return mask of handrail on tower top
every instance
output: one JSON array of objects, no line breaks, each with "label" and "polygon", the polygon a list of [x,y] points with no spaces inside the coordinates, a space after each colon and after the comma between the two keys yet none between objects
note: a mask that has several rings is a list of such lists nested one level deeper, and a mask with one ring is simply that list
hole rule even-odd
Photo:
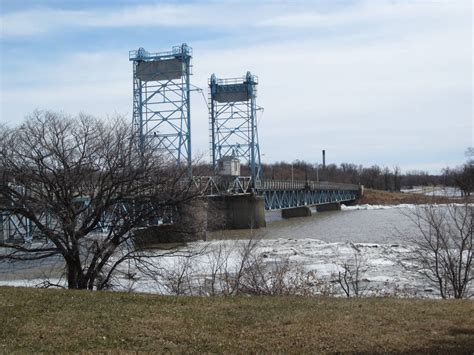
[{"label": "handrail on tower top", "polygon": [[249,79],[252,84],[258,84],[258,76],[250,74],[248,71],[247,75],[241,76],[242,77],[228,78],[217,78],[213,73],[213,75],[210,80],[211,83],[213,79],[214,81],[217,85],[225,85],[242,84],[247,83]]},{"label": "handrail on tower top", "polygon": [[177,56],[192,56],[192,48],[185,43],[181,44],[183,45],[177,46],[173,46],[171,51],[167,51],[161,52],[151,53],[147,51],[143,48],[139,48],[138,50],[129,50],[129,61],[142,61],[173,58]]}]

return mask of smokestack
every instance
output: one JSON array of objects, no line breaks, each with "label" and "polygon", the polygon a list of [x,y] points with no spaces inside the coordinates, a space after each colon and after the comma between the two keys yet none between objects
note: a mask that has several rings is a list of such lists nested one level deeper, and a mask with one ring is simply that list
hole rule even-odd
[{"label": "smokestack", "polygon": [[323,169],[325,169],[326,165],[325,152],[326,154],[325,150],[322,150],[322,155]]}]

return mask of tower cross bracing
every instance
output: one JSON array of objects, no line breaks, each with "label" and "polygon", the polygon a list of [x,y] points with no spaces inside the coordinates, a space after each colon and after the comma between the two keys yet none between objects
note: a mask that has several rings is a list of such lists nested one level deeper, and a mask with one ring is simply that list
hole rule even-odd
[{"label": "tower cross bracing", "polygon": [[257,110],[256,102],[258,78],[249,72],[242,78],[219,79],[213,74],[209,80],[210,112],[210,143],[212,163],[216,172],[219,160],[225,157],[234,157],[249,165],[250,174],[253,188],[261,181],[262,177],[256,118]]},{"label": "tower cross bracing", "polygon": [[190,84],[192,48],[183,43],[182,45],[173,47],[171,51],[155,53],[148,52],[142,48],[129,52],[129,60],[133,62],[133,126],[139,137],[140,148],[157,150],[163,153],[164,157],[174,161],[178,164],[185,164],[191,173],[191,137]]}]

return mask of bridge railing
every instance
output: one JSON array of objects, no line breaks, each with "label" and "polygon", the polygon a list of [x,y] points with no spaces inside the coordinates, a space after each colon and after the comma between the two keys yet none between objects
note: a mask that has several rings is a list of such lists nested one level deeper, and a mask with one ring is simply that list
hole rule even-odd
[{"label": "bridge railing", "polygon": [[[201,191],[206,195],[221,194],[229,194],[227,193],[236,194],[250,192],[251,188],[251,181],[249,177],[236,177],[229,179],[217,176],[195,176],[192,181],[196,188]],[[330,182],[305,181],[293,180],[295,181],[277,180],[255,181],[255,188],[257,191],[280,190],[328,190],[351,191],[359,191],[360,186],[355,184],[334,183]]]},{"label": "bridge railing", "polygon": [[336,183],[328,182],[306,181],[296,181],[274,180],[264,180],[263,182],[259,182],[256,186],[257,190],[299,190],[303,189],[316,190],[355,190],[353,191],[359,190],[359,185],[352,184]]},{"label": "bridge railing", "polygon": [[219,176],[194,176],[191,181],[193,185],[201,194],[206,195],[231,194],[238,194],[247,193],[251,191],[251,177],[237,177],[227,178]]}]

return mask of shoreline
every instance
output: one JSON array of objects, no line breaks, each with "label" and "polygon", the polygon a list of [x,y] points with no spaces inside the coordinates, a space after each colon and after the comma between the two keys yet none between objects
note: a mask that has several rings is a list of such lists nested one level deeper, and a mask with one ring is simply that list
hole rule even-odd
[{"label": "shoreline", "polygon": [[348,205],[348,206],[361,205],[389,205],[412,204],[416,205],[423,204],[438,204],[461,203],[467,201],[471,203],[474,202],[474,197],[457,197],[435,196],[426,195],[418,193],[400,192],[393,192],[370,189],[364,189],[364,195],[359,199]]},{"label": "shoreline", "polygon": [[[401,265],[403,261],[412,263],[414,255],[411,247],[404,243],[374,243],[328,242],[317,239],[278,238],[280,239],[258,239],[253,255],[259,258],[263,271],[286,265],[289,277],[296,275],[314,275],[314,287],[306,290],[314,296],[322,295],[338,297],[345,296],[342,290],[334,280],[347,262],[352,265],[357,257],[364,272],[361,271],[360,279],[365,291],[363,297],[387,296],[416,299],[440,299],[438,291],[412,267],[406,268]],[[242,240],[216,240],[204,242],[194,242],[178,249],[180,255],[157,255],[152,257],[153,275],[144,274],[134,268],[129,268],[125,265],[121,266],[111,291],[119,291],[166,295],[174,295],[172,281],[176,271],[183,271],[186,266],[186,295],[197,295],[206,296],[209,290],[201,289],[205,282],[213,278],[212,268],[221,263],[226,266],[228,272],[234,274],[238,268],[243,250],[250,241]],[[28,279],[0,280],[0,286],[23,286],[34,287],[41,286],[41,280],[37,278]],[[57,279],[57,275],[50,275],[50,281],[55,284],[66,281]],[[131,279],[125,276],[131,274],[136,275]],[[225,259],[220,260],[221,255],[225,255]],[[473,292],[474,284],[469,292]]]}]

